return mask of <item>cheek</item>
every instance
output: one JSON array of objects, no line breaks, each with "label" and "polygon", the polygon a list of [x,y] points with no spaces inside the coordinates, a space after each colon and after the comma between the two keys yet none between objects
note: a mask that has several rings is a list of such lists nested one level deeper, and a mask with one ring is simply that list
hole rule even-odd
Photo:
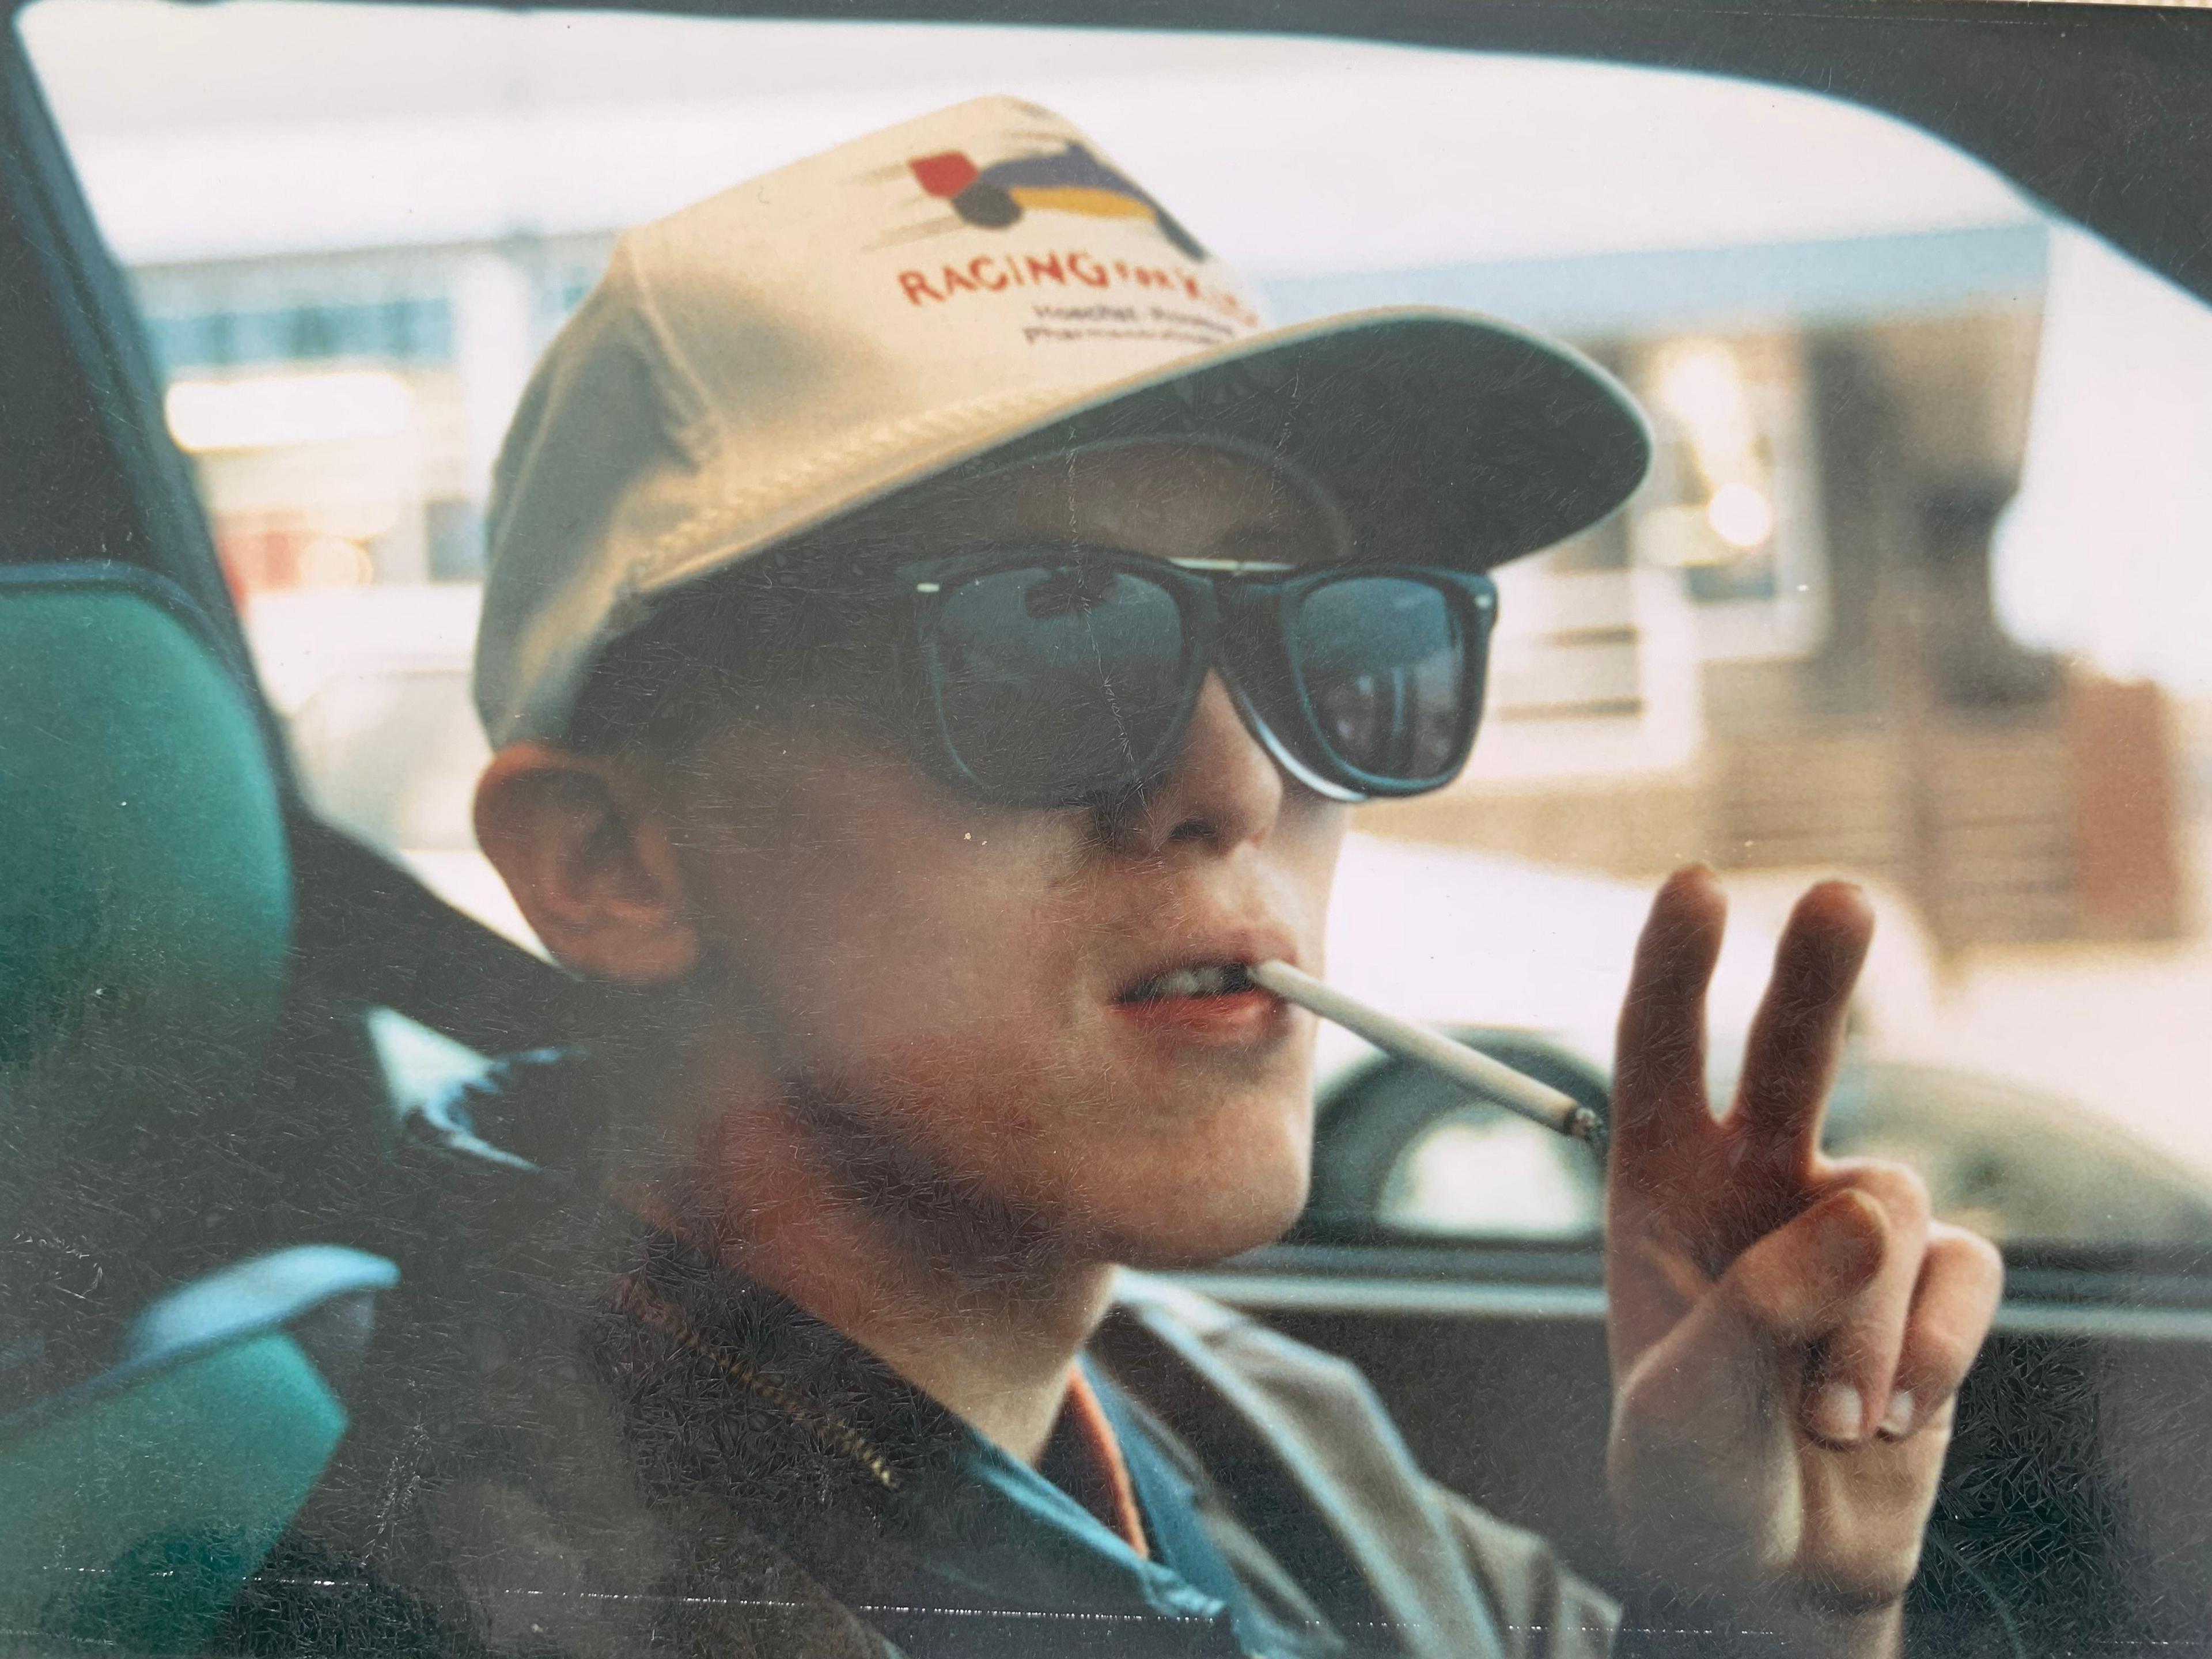
[{"label": "cheek", "polygon": [[1287,905],[1307,931],[1306,945],[1314,972],[1325,971],[1327,921],[1344,841],[1351,824],[1352,809],[1297,788],[1286,801],[1275,838]]},{"label": "cheek", "polygon": [[1084,842],[1079,822],[1057,815],[1005,815],[964,808],[898,763],[862,758],[789,781],[746,833],[707,831],[690,848],[710,945],[733,967],[788,1062],[811,1071],[848,1072],[870,1055],[915,1057],[989,1042],[992,1031],[1051,1024],[1054,1008],[1071,1000],[1083,929],[1079,898]]},{"label": "cheek", "polygon": [[[896,1182],[938,1183],[1088,1237],[1103,1258],[1156,1265],[1209,1260],[1272,1239],[1294,1216],[1305,1190],[1310,1135],[1310,1032],[1261,1056],[1179,1059],[1134,1045],[1108,1010],[1112,967],[1126,934],[1158,927],[1173,902],[1141,868],[1118,864],[1081,814],[993,813],[939,792],[905,763],[844,754],[836,763],[751,773],[750,812],[701,813],[684,847],[708,947],[726,963],[775,1083],[815,1102],[848,1138],[846,1150],[896,1163]],[[1294,797],[1266,854],[1230,888],[1295,928],[1316,959],[1344,811]]]}]

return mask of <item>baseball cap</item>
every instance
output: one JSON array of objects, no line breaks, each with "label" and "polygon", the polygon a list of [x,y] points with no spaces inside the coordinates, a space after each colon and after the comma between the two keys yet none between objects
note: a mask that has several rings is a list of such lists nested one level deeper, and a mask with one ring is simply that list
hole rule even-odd
[{"label": "baseball cap", "polygon": [[1571,349],[1470,312],[1394,307],[1271,328],[1261,293],[1061,117],[1013,97],[964,102],[797,162],[622,235],[604,276],[548,347],[526,389],[495,469],[474,692],[492,745],[561,738],[580,688],[598,655],[687,586],[917,485],[1053,451],[1138,437],[1206,439],[1276,455],[1330,492],[1346,516],[1357,556],[1482,569],[1559,541],[1606,516],[1641,482],[1650,451],[1643,416],[1619,384]]}]

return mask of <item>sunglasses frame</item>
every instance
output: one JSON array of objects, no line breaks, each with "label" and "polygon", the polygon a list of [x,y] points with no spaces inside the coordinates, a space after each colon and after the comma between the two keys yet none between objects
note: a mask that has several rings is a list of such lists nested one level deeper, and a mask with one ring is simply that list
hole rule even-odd
[{"label": "sunglasses frame", "polygon": [[[961,792],[1002,805],[1045,809],[1092,806],[1138,792],[1170,769],[1182,749],[1206,676],[1219,672],[1248,729],[1284,772],[1324,798],[1346,803],[1428,793],[1449,783],[1465,765],[1483,712],[1490,643],[1499,606],[1496,586],[1487,574],[1426,564],[1340,562],[1319,566],[1237,559],[1168,559],[1106,544],[1059,543],[1043,546],[1005,546],[905,563],[896,571],[908,605],[900,647],[906,668],[913,751],[929,773]],[[1079,566],[1087,571],[1122,571],[1164,589],[1176,605],[1182,624],[1183,653],[1176,712],[1154,750],[1109,787],[1085,791],[1012,793],[982,781],[961,756],[945,718],[939,628],[947,603],[961,586],[999,572],[1033,566]],[[1416,580],[1443,594],[1467,647],[1468,682],[1446,769],[1418,781],[1367,772],[1335,754],[1322,729],[1291,642],[1291,607],[1310,593],[1348,579],[1385,576]],[[1263,708],[1251,681],[1288,688],[1284,708]]]}]

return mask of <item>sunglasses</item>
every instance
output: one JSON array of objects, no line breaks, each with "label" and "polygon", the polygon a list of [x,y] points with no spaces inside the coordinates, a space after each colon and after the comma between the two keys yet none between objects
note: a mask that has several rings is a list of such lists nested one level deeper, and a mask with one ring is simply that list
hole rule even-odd
[{"label": "sunglasses", "polygon": [[1247,726],[1284,771],[1325,797],[1345,802],[1417,794],[1448,784],[1463,766],[1478,725],[1498,592],[1486,575],[1424,566],[1345,565],[1320,568],[1224,559],[1164,560],[1115,548],[1060,544],[1048,550],[998,550],[903,565],[897,573],[905,597],[911,746],[923,766],[947,785],[998,804],[1040,809],[1091,805],[1126,798],[1165,775],[1178,758],[1208,673],[1218,669]]}]

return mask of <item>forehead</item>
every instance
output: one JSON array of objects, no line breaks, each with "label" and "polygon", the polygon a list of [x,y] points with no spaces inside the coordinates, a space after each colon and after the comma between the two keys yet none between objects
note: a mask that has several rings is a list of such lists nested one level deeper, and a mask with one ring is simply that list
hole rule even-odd
[{"label": "forehead", "polygon": [[919,552],[953,551],[1006,540],[1099,543],[1164,557],[1249,556],[1304,563],[1346,558],[1352,551],[1341,514],[1322,493],[1273,460],[1210,444],[1146,441],[1069,451],[950,484],[890,507],[887,525],[907,547]]}]

